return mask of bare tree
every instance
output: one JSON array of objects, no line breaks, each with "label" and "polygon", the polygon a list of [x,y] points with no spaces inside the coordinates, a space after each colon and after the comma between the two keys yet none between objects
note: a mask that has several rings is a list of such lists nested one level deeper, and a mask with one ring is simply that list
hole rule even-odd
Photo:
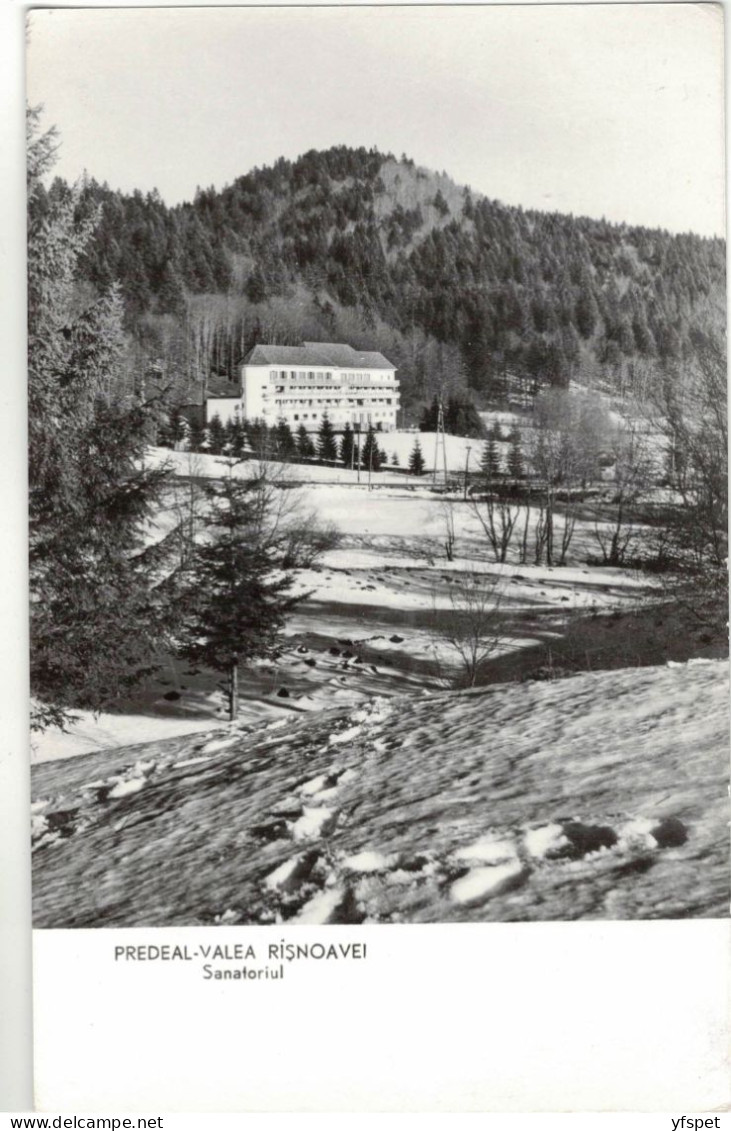
[{"label": "bare tree", "polygon": [[630,406],[628,411],[614,427],[609,446],[609,452],[614,464],[612,510],[612,522],[599,522],[595,524],[594,536],[600,547],[604,562],[609,565],[620,566],[625,562],[628,552],[636,537],[636,506],[641,495],[651,484],[656,462],[653,456],[650,438],[647,427],[634,407]]},{"label": "bare tree", "polygon": [[[610,417],[599,398],[557,389],[542,391],[534,403],[534,427],[529,443],[530,462],[540,495],[538,520],[536,526],[535,559],[539,565],[544,557],[547,564],[564,565],[575,530],[580,495],[598,474],[599,458],[610,430]],[[562,521],[559,527],[555,522],[557,498],[562,498]]]},{"label": "bare tree", "polygon": [[437,608],[436,597],[433,620],[435,640],[446,644],[456,657],[459,670],[459,686],[474,687],[484,673],[487,664],[500,648],[504,639],[500,627],[499,610],[502,593],[502,577],[498,574],[455,574],[449,587],[449,605],[446,610]]},{"label": "bare tree", "polygon": [[454,516],[454,501],[450,499],[446,498],[442,500],[441,509],[444,522],[444,539],[443,544],[447,560],[451,562],[454,560],[454,554],[456,539]]},{"label": "bare tree", "polygon": [[647,414],[652,428],[663,440],[668,461],[668,481],[676,500],[666,508],[663,547],[664,561],[671,566],[675,576],[674,590],[676,595],[702,622],[718,626],[727,620],[728,496],[728,465],[727,380],[725,339],[719,331],[711,329],[696,337],[694,361],[659,374],[648,390]]},{"label": "bare tree", "polygon": [[726,366],[725,350],[717,336],[708,335],[697,341],[697,359],[682,371],[677,369],[663,375],[651,392],[651,422],[656,431],[664,437],[669,460],[668,477],[682,504],[676,513],[675,532],[679,556],[696,568],[725,566],[728,550],[728,444]]}]

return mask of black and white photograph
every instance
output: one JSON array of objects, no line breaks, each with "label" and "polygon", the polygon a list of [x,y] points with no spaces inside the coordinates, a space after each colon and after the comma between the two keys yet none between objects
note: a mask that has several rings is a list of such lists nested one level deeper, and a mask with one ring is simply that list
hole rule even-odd
[{"label": "black and white photograph", "polygon": [[338,941],[330,927],[727,918],[729,905],[728,796],[726,269],[723,118],[723,9],[712,4],[34,9],[27,17],[28,394],[33,925],[37,929],[226,927],[321,928],[319,939]]}]

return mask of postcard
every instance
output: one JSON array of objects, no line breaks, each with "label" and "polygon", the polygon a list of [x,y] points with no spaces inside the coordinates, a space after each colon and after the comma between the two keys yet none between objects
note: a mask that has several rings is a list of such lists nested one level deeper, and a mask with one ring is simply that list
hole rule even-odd
[{"label": "postcard", "polygon": [[728,860],[728,512],[722,8],[713,4],[32,8],[27,14],[28,396],[32,877],[36,1104],[45,1111],[710,1111],[726,1104]]}]

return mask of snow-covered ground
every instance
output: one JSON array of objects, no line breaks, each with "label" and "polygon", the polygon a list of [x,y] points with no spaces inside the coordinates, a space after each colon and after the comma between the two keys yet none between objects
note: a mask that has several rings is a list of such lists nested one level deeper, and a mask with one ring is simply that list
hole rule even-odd
[{"label": "snow-covered ground", "polygon": [[[597,551],[593,523],[578,522],[567,567],[519,565],[515,551],[504,565],[493,561],[474,505],[458,492],[449,497],[433,492],[426,482],[383,477],[370,491],[365,482],[305,482],[282,494],[297,497],[299,511],[335,525],[343,537],[340,547],[325,553],[314,568],[295,571],[294,592],[308,595],[289,620],[279,654],[242,672],[240,719],[247,723],[289,717],[295,712],[323,710],[334,702],[355,703],[374,695],[395,695],[440,687],[458,672],[459,660],[437,625],[440,616],[465,609],[459,594],[470,584],[492,584],[502,621],[491,659],[532,653],[559,637],[568,618],[584,614],[599,615],[632,608],[653,589],[648,579],[622,570],[587,567],[584,558]],[[96,717],[82,710],[65,733],[54,728],[33,737],[31,752],[34,763],[192,732],[226,720],[226,711],[219,676],[168,660],[157,677],[150,679],[134,699]],[[172,460],[182,477],[220,475],[223,465],[217,456],[191,456],[159,449],[150,453],[150,460]],[[153,525],[150,536],[159,539],[179,517],[172,500]],[[453,560],[448,560],[444,544],[448,526],[454,534]],[[507,678],[497,665],[492,678]],[[556,519],[557,537],[563,528],[560,514]],[[242,464],[236,471],[250,472],[252,464]],[[401,437],[413,445],[413,433]],[[185,485],[179,503],[185,507]],[[467,442],[450,437],[459,446]]]},{"label": "snow-covered ground", "polygon": [[[536,647],[558,636],[567,617],[632,608],[647,590],[647,580],[621,570],[498,564],[487,560],[465,507],[457,511],[458,546],[482,551],[482,557],[463,556],[448,562],[438,542],[443,515],[433,497],[378,496],[363,490],[354,509],[350,489],[309,487],[307,499],[351,534],[347,546],[325,553],[316,568],[296,570],[293,592],[307,596],[290,617],[279,654],[242,670],[240,719],[248,723],[291,716],[295,712],[324,710],[334,702],[356,703],[374,695],[392,695],[440,687],[448,673],[456,674],[457,656],[439,628],[439,616],[465,608],[461,592],[485,579],[502,619],[492,659]],[[54,727],[32,737],[31,756],[35,763],[194,732],[226,719],[225,700],[218,675],[168,659],[156,677],[150,679],[135,699],[99,716],[80,710],[65,733]]]},{"label": "snow-covered ground", "polygon": [[[475,471],[479,468],[484,441],[448,435],[444,437],[444,450],[440,441],[437,449],[437,433],[401,431],[377,433],[378,446],[386,454],[388,463],[385,470],[372,473],[371,480],[376,483],[418,483],[428,481],[433,470],[436,456],[438,472],[443,473],[445,449],[448,472]],[[166,462],[176,474],[203,477],[219,476],[227,463],[225,457],[201,453],[176,452],[166,448],[150,448],[146,458],[149,466],[160,466]],[[361,468],[360,477],[356,471],[337,466],[325,467],[314,464],[288,464],[271,463],[266,465],[290,481],[356,484],[367,480],[369,473]],[[410,456],[418,440],[426,468],[425,477],[413,477],[388,470],[393,454],[397,455],[399,467],[407,470]],[[252,460],[237,464],[234,475],[245,477],[253,474],[260,461]],[[501,427],[506,437],[510,427],[507,419]],[[506,454],[508,444],[498,445]],[[510,414],[499,414],[506,418]]]},{"label": "snow-covered ground", "polygon": [[[83,711],[65,734],[52,729],[32,739],[36,922],[40,926],[138,925],[295,922],[304,923],[709,916],[727,909],[724,786],[728,725],[726,666],[716,661],[682,662],[705,646],[670,617],[651,578],[630,571],[588,566],[587,556],[597,551],[593,522],[579,520],[565,567],[494,561],[474,506],[457,491],[449,498],[422,482],[383,474],[369,487],[344,471],[342,481],[305,480],[286,494],[306,513],[337,526],[342,540],[309,568],[295,571],[293,588],[303,599],[290,616],[278,652],[241,671],[239,719],[229,725],[220,675],[169,658],[132,700],[96,718]],[[454,643],[455,626],[474,616],[474,592],[490,597],[489,647],[480,676],[488,685],[469,693],[452,690],[464,667]],[[219,459],[172,453],[182,478],[221,474]],[[149,536],[158,538],[175,520],[173,496]]]},{"label": "snow-covered ground", "polygon": [[291,719],[230,728],[35,767],[33,778],[35,924],[40,927],[149,926],[231,923],[374,923],[491,920],[717,917],[728,911],[727,823],[728,673],[725,661],[692,663],[583,674],[568,680],[498,685],[469,692],[439,691],[365,701]]}]

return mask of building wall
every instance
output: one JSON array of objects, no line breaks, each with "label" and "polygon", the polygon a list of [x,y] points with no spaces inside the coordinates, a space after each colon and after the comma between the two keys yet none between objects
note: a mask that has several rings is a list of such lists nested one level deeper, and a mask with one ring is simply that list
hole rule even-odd
[{"label": "building wall", "polygon": [[396,428],[400,397],[394,369],[356,370],[309,366],[304,370],[296,370],[273,365],[242,366],[243,413],[246,419],[261,418],[271,425],[284,418],[294,431],[302,424],[310,431],[317,431],[326,412],[335,431],[342,431],[346,423],[367,427],[369,422],[387,432]]},{"label": "building wall", "polygon": [[210,423],[213,417],[217,415],[221,421],[222,424],[226,424],[230,419],[243,419],[243,398],[239,397],[209,397],[205,403],[205,420],[206,424]]}]

